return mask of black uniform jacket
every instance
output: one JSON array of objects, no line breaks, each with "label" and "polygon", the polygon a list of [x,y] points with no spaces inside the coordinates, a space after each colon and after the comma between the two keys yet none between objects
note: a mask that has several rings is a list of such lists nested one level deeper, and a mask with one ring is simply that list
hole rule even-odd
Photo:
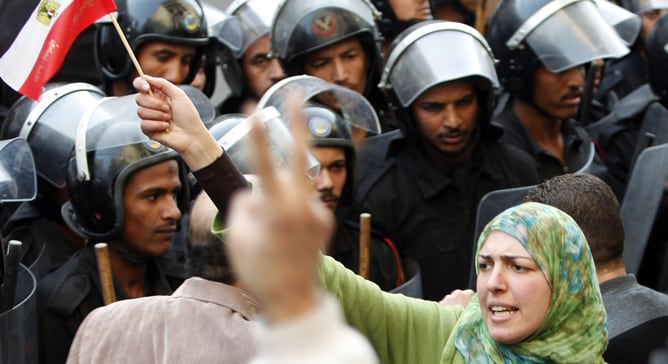
[{"label": "black uniform jacket", "polygon": [[472,159],[460,167],[445,167],[438,165],[429,158],[414,144],[409,142],[399,130],[364,140],[358,154],[358,186],[357,195],[349,216],[356,216],[361,212],[371,212],[373,226],[395,243],[401,255],[415,259],[421,268],[424,298],[437,300],[454,289],[467,287],[474,243],[474,232],[477,204],[484,195],[492,190],[530,185],[538,182],[534,164],[529,156],[513,147],[484,139],[474,147]]},{"label": "black uniform jacket", "polygon": [[[504,133],[500,140],[502,143],[512,145],[530,154],[534,159],[538,169],[539,178],[543,181],[558,175],[577,172],[586,164],[590,157],[592,140],[586,130],[576,121],[572,119],[563,120],[561,125],[564,147],[564,165],[558,158],[539,146],[523,125],[513,110],[509,99],[501,113],[493,120],[504,128]],[[607,170],[599,156],[595,155],[591,167],[587,172],[597,176],[608,182]]]},{"label": "black uniform jacket", "polygon": [[[369,275],[368,279],[372,281],[385,291],[389,291],[399,286],[403,281],[401,269],[402,264],[398,251],[391,240],[383,237],[374,231],[371,234],[369,245]],[[359,273],[360,259],[359,224],[344,221],[338,223],[333,239],[327,253],[348,268],[356,273]]]},{"label": "black uniform jacket", "polygon": [[612,112],[604,118],[588,127],[588,131],[597,142],[602,153],[603,158],[613,182],[611,185],[619,200],[622,201],[632,166],[634,154],[640,131],[647,110],[654,104],[660,107],[657,98],[650,88],[649,84],[645,84],[634,91],[618,102]]}]

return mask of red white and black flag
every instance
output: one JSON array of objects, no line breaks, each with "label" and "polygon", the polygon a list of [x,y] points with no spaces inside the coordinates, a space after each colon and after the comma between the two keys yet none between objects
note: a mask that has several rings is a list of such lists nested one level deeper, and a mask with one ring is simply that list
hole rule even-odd
[{"label": "red white and black flag", "polygon": [[76,37],[87,27],[103,16],[117,10],[113,0],[6,0],[0,2],[0,23],[3,29],[0,33],[0,76],[6,84],[22,94],[34,99],[38,99],[43,85],[57,72]]}]

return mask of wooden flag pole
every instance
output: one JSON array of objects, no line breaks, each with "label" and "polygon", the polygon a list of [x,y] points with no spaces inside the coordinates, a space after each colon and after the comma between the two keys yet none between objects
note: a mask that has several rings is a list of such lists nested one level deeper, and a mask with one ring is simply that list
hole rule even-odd
[{"label": "wooden flag pole", "polygon": [[99,275],[103,296],[104,304],[107,305],[116,301],[116,299],[109,256],[107,243],[97,243],[95,246]]},{"label": "wooden flag pole", "polygon": [[[139,75],[142,79],[146,80],[145,75],[138,61],[121,28],[114,15],[111,12],[109,15],[116,30],[120,38],[128,53],[133,64]],[[149,87],[149,93],[152,97],[154,95]]]},{"label": "wooden flag pole", "polygon": [[483,35],[485,34],[486,9],[486,5],[487,1],[485,0],[480,0],[478,7],[476,10],[475,27],[478,32]]},{"label": "wooden flag pole", "polygon": [[371,230],[371,215],[368,213],[360,213],[360,254],[359,275],[366,279],[369,279],[369,265],[370,267],[369,249]]}]

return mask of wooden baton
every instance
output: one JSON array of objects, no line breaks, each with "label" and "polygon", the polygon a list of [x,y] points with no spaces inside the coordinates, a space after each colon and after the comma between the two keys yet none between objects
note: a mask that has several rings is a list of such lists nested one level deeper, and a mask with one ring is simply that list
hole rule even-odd
[{"label": "wooden baton", "polygon": [[369,249],[371,230],[371,214],[367,213],[360,213],[360,254],[359,275],[366,279],[369,279],[369,265],[370,267]]},{"label": "wooden baton", "polygon": [[115,292],[113,283],[113,279],[109,256],[107,243],[97,243],[95,246],[99,276],[105,305],[115,302],[116,300]]}]

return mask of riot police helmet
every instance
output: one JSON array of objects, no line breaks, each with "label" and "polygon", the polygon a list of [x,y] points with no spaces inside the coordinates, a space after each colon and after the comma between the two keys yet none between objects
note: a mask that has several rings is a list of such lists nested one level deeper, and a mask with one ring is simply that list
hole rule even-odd
[{"label": "riot police helmet", "polygon": [[123,113],[96,123],[77,135],[77,141],[67,165],[66,176],[70,201],[63,205],[62,214],[67,225],[81,236],[97,240],[116,241],[121,240],[124,223],[124,188],[129,178],[136,172],[144,168],[169,160],[177,160],[179,167],[179,175],[182,185],[176,197],[178,206],[181,211],[187,211],[189,204],[189,188],[186,175],[187,169],[176,152],[148,138],[141,132],[140,121],[135,114]]},{"label": "riot police helmet", "polygon": [[64,188],[66,184],[65,179],[65,169],[71,151],[75,143],[75,138],[78,125],[81,119],[87,117],[87,110],[105,97],[103,91],[92,85],[85,83],[48,84],[37,101],[24,96],[19,99],[10,109],[3,125],[2,132],[2,139],[21,137],[27,140],[34,156],[37,175],[41,180],[45,181],[54,188]]},{"label": "riot police helmet", "polygon": [[343,204],[353,201],[355,190],[355,151],[351,135],[350,125],[334,110],[324,105],[315,103],[310,103],[303,110],[303,117],[307,127],[308,137],[312,146],[317,147],[330,147],[343,149],[346,161],[346,178],[339,201]]},{"label": "riot police helmet", "polygon": [[[202,6],[199,0],[117,0],[118,22],[133,51],[138,53],[142,45],[150,41],[159,41],[182,45],[195,46],[197,51],[191,63],[188,75],[181,83],[186,84],[190,83],[199,69],[204,47],[209,42],[207,25]],[[131,75],[132,65],[128,54],[125,50],[119,36],[111,23],[100,23],[97,32],[94,51],[97,64],[107,82],[126,79]]]},{"label": "riot police helmet", "polygon": [[[432,87],[443,83],[457,80],[471,78],[478,94],[479,105],[478,122],[482,130],[486,132],[494,106],[499,83],[495,69],[495,59],[491,49],[484,37],[475,29],[462,23],[436,20],[419,22],[408,28],[397,37],[390,48],[386,64],[381,78],[380,87],[385,92],[392,109],[400,120],[399,125],[407,137],[415,136],[415,122],[409,110],[411,106],[419,96]],[[458,52],[445,51],[437,56],[433,54],[433,49],[443,49],[442,44],[447,44]]]},{"label": "riot police helmet", "polygon": [[327,0],[283,0],[276,11],[273,21],[270,36],[273,55],[279,59],[288,75],[299,75],[304,73],[303,57],[307,54],[324,48],[352,37],[357,37],[365,51],[369,61],[369,68],[365,93],[369,94],[376,85],[383,59],[380,43],[381,37],[375,22],[380,14],[368,0],[345,0],[334,2]]},{"label": "riot police helmet", "polygon": [[[223,66],[223,72],[231,91],[231,95],[238,95],[249,94],[258,97],[249,85],[249,81],[243,73],[242,61],[244,56],[250,48],[263,37],[269,35],[272,19],[280,0],[235,0],[227,7],[226,12],[237,19],[243,36],[239,50],[233,58],[227,59]],[[229,34],[222,33],[218,33],[219,40],[229,37]]]},{"label": "riot police helmet", "polygon": [[227,85],[231,88],[239,82],[240,76],[238,70],[228,66],[231,59],[235,60],[239,53],[243,42],[243,34],[240,23],[237,18],[228,14],[222,10],[206,2],[202,2],[204,14],[208,28],[209,42],[206,48],[203,67],[206,77],[206,81],[202,91],[208,96],[212,96],[217,89],[216,82],[219,72]]},{"label": "riot police helmet", "polygon": [[[596,59],[619,58],[630,52],[613,28],[607,24],[594,2],[590,0],[508,0],[499,3],[489,24],[487,38],[498,61],[497,70],[504,91],[521,98],[530,101],[534,91],[534,73],[540,61],[550,72],[557,73],[586,64]],[[568,41],[564,41],[564,37],[568,37]]]},{"label": "riot police helmet", "polygon": [[358,93],[347,88],[330,83],[316,77],[305,75],[299,75],[286,78],[269,88],[258,103],[258,108],[275,107],[289,121],[288,109],[291,99],[296,95],[300,95],[303,104],[314,101],[336,109],[350,129],[359,129],[371,134],[379,134],[381,130],[379,119],[373,107],[365,97]]}]

